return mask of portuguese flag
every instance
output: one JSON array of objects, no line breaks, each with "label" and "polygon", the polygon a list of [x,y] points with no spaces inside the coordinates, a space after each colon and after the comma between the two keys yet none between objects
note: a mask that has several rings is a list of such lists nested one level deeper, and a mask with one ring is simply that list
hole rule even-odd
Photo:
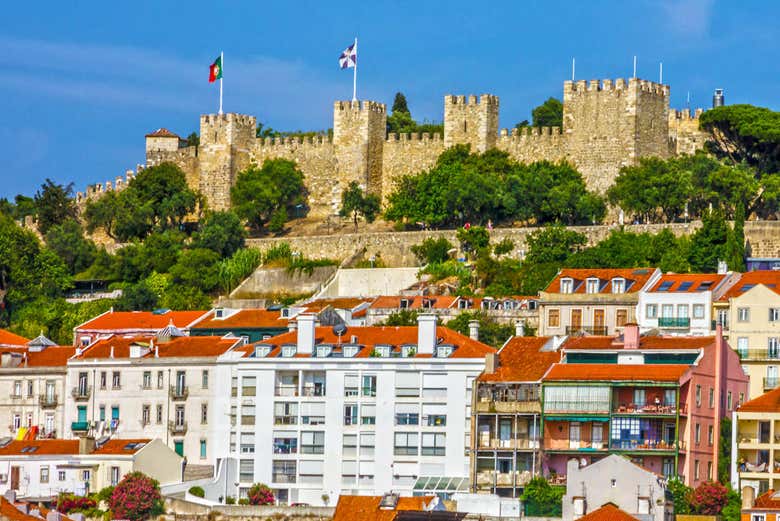
[{"label": "portuguese flag", "polygon": [[218,79],[222,79],[222,57],[221,55],[209,66],[209,82],[212,83]]}]

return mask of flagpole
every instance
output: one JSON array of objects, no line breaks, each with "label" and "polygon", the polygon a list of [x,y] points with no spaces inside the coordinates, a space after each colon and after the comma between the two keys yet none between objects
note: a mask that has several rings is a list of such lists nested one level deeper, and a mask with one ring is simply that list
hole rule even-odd
[{"label": "flagpole", "polygon": [[355,64],[353,74],[353,101],[357,101],[356,92],[356,86],[357,64],[357,37],[355,37],[354,49],[355,55]]},{"label": "flagpole", "polygon": [[220,88],[219,109],[219,115],[223,114],[223,77],[222,79],[224,68],[224,52],[221,52],[220,57],[220,66],[221,64],[220,72]]}]

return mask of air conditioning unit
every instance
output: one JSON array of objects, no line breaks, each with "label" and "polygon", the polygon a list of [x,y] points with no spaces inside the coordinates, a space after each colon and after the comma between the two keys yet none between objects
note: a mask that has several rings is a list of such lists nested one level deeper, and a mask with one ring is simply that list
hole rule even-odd
[{"label": "air conditioning unit", "polygon": [[0,483],[6,483],[8,480],[8,475],[6,474],[0,474]]}]

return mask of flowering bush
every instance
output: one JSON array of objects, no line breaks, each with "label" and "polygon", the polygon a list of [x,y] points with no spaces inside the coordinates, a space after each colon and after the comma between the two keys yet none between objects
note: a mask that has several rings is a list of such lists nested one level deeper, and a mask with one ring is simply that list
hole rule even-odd
[{"label": "flowering bush", "polygon": [[249,503],[252,505],[273,505],[275,502],[275,498],[271,489],[267,485],[255,483],[248,492]]},{"label": "flowering bush", "polygon": [[60,513],[67,514],[73,512],[82,512],[86,510],[93,509],[97,507],[96,501],[86,496],[77,496],[73,494],[63,493],[58,496],[57,505],[57,509]]},{"label": "flowering bush", "polygon": [[162,501],[158,482],[140,472],[133,472],[126,475],[116,486],[110,498],[109,503],[114,519],[128,519],[132,521],[138,521],[148,518],[154,513],[162,511]]},{"label": "flowering bush", "polygon": [[728,500],[728,489],[723,485],[717,482],[708,481],[702,483],[691,492],[690,497],[690,502],[692,510],[698,514],[709,515],[719,515],[726,504]]}]

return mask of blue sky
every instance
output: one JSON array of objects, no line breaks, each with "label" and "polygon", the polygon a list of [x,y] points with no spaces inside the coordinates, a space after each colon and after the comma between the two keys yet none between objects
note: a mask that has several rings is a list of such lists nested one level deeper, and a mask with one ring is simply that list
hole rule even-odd
[{"label": "blue sky", "polygon": [[500,126],[509,127],[530,115],[531,108],[550,96],[561,97],[562,81],[569,78],[572,57],[576,57],[578,79],[630,77],[633,54],[638,56],[638,76],[657,81],[660,60],[664,62],[664,81],[672,86],[672,107],[683,107],[689,90],[693,106],[710,106],[713,88],[725,87],[727,103],[751,103],[779,110],[780,72],[777,50],[780,39],[780,3],[765,1],[720,2],[712,0],[599,1],[423,2],[236,2],[151,2],[135,0],[131,2],[80,1],[8,2],[0,19],[0,63],[4,72],[0,87],[0,197],[11,197],[20,192],[32,195],[47,176],[81,190],[88,184],[114,178],[144,159],[144,133],[164,126],[184,136],[197,128],[199,114],[217,111],[218,87],[207,83],[208,66],[221,50],[225,51],[224,110],[251,114],[278,130],[319,129],[330,127],[333,100],[351,98],[352,74],[338,69],[337,56],[357,35],[359,39],[358,96],[391,103],[394,92],[404,91],[415,119],[441,120],[443,94],[492,93],[501,96]]}]

